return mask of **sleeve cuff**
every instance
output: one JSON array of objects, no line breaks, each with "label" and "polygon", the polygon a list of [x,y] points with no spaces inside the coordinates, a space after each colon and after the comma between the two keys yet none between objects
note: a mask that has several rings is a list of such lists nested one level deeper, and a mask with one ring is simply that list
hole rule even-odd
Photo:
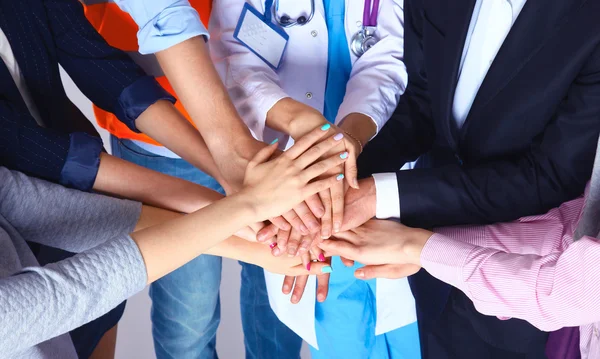
[{"label": "sleeve cuff", "polygon": [[115,114],[119,120],[128,126],[128,128],[137,133],[140,133],[136,126],[135,121],[146,109],[159,100],[166,100],[172,103],[176,103],[176,99],[171,95],[151,76],[144,76],[133,83],[124,89],[119,97],[117,107],[116,105]]},{"label": "sleeve cuff", "polygon": [[166,8],[155,17],[143,25],[138,32],[139,53],[144,54],[151,54],[162,51],[196,36],[204,36],[205,42],[209,37],[209,33],[202,23],[198,13],[192,6],[181,6]]},{"label": "sleeve cuff", "polygon": [[101,139],[81,132],[77,132],[70,135],[70,141],[69,150],[65,164],[61,170],[60,184],[69,187],[84,191],[90,191],[93,187],[99,167],[100,161],[100,154],[103,147]]},{"label": "sleeve cuff", "polygon": [[376,190],[376,217],[379,219],[396,218],[400,219],[400,201],[397,178],[395,173],[381,173],[377,174],[373,174]]},{"label": "sleeve cuff", "polygon": [[463,268],[470,254],[476,247],[470,244],[452,239],[435,232],[427,242],[422,250],[420,258],[421,266],[429,273],[433,276],[442,281],[460,289],[464,287],[462,277]]}]

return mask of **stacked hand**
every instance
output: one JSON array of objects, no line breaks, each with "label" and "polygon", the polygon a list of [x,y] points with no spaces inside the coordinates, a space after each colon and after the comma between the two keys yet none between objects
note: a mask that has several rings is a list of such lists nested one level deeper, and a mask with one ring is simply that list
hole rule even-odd
[{"label": "stacked hand", "polygon": [[382,278],[389,278],[394,279],[408,276],[417,272],[420,268],[420,255],[423,248],[433,233],[426,230],[410,228],[392,221],[378,220],[371,220],[360,227],[336,235],[336,240],[326,241],[319,245],[329,255],[338,255],[367,265],[355,272],[356,277],[361,279]]}]

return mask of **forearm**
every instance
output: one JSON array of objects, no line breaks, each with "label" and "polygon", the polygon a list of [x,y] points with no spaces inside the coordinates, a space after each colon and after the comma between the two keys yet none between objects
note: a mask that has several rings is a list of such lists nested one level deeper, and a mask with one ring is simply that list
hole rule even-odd
[{"label": "forearm", "polygon": [[543,256],[508,253],[498,250],[475,246],[450,239],[440,235],[433,235],[419,253],[419,245],[414,246],[414,255],[419,255],[421,265],[431,274],[437,278],[460,289],[473,300],[478,310],[483,314],[506,317],[514,317],[528,321],[535,326],[543,330],[550,331],[566,326],[574,326],[597,321],[600,317],[600,313],[594,295],[599,285],[595,275],[598,265],[598,247],[596,239],[585,237],[571,245],[566,249]]},{"label": "forearm", "polygon": [[[228,258],[258,265],[261,263],[261,259],[269,259],[271,255],[269,248],[265,245],[261,243],[249,241],[236,236],[232,236],[208,249],[202,253],[206,254]],[[139,220],[135,228],[135,232],[179,218],[183,217],[183,214],[149,206],[143,206]]]},{"label": "forearm", "polygon": [[191,182],[180,179],[147,169],[104,153],[101,156],[100,165],[93,189],[98,192],[111,195],[134,200],[153,206],[184,213],[191,213],[223,197],[219,193]]},{"label": "forearm", "polygon": [[223,178],[202,136],[179,112],[169,101],[160,100],[147,108],[137,119],[136,124],[137,128],[169,149],[196,167],[207,173],[223,184]]},{"label": "forearm", "polygon": [[[248,149],[254,150],[257,146],[248,129],[237,113],[214,67],[202,37],[194,37],[156,54],[163,70],[194,122],[199,131],[203,136],[209,149],[217,164],[228,159],[232,153],[242,158],[250,158],[256,152],[248,153]],[[232,137],[236,141],[231,141]]]},{"label": "forearm", "polygon": [[256,221],[251,205],[238,196],[231,196],[218,201],[192,214],[184,216],[134,232],[131,236],[138,246],[144,259],[148,275],[148,284],[158,279],[190,261],[231,236],[245,226]]}]

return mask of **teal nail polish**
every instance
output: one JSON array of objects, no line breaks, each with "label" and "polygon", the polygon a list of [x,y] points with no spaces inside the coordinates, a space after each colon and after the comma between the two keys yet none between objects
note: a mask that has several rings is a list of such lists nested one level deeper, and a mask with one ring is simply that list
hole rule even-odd
[{"label": "teal nail polish", "polygon": [[321,271],[323,272],[321,273],[332,273],[332,267],[330,266],[327,266],[323,267]]},{"label": "teal nail polish", "polygon": [[344,178],[344,174],[340,174],[335,178],[339,181],[342,180]]},{"label": "teal nail polish", "polygon": [[340,154],[340,158],[342,159],[346,159],[348,156],[348,152],[343,152],[345,153]]},{"label": "teal nail polish", "polygon": [[330,124],[326,124],[322,126],[321,129],[321,130],[326,131],[331,128],[331,125]]},{"label": "teal nail polish", "polygon": [[275,139],[269,144],[272,145],[278,142],[278,138]]}]

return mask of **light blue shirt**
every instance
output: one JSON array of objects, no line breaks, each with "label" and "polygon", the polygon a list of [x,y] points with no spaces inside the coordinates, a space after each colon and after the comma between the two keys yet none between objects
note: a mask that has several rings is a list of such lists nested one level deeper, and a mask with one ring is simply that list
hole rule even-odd
[{"label": "light blue shirt", "polygon": [[349,49],[345,31],[345,0],[324,0],[323,3],[325,11],[326,22],[328,33],[328,64],[325,96],[324,111],[323,115],[329,122],[334,123],[340,106],[343,101],[345,95],[347,82],[348,82],[352,68]]},{"label": "light blue shirt", "polygon": [[202,23],[196,10],[191,6],[187,0],[115,0],[115,3],[124,11],[130,14],[139,27],[138,36],[139,52],[142,54],[152,54],[166,49],[193,37],[201,35],[208,39],[208,31]]}]

